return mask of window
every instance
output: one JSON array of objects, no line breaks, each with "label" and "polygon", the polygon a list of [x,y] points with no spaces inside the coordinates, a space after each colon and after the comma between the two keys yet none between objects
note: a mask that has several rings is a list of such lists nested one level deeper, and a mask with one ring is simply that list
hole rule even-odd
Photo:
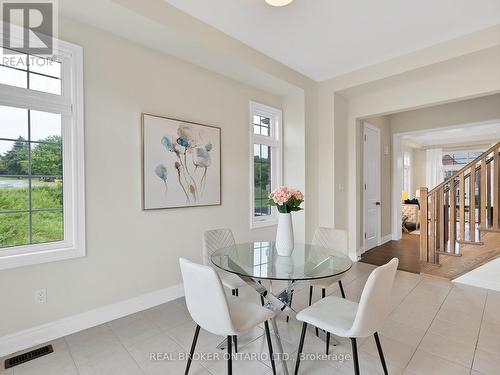
[{"label": "window", "polygon": [[442,160],[444,175],[444,179],[451,177],[454,173],[481,155],[484,151],[454,151],[452,152],[444,152]]},{"label": "window", "polygon": [[29,55],[9,50],[1,50],[0,59],[0,269],[77,257],[85,254],[85,237],[83,158],[83,98],[82,75],[82,52],[80,47],[60,41],[53,58]]},{"label": "window", "polygon": [[403,159],[403,191],[407,192],[408,194],[412,194],[411,187],[411,154],[408,152],[404,152]]},{"label": "window", "polygon": [[2,59],[0,62],[0,83],[6,85],[60,95],[61,95],[61,63],[53,59],[20,53],[10,49],[2,49]]},{"label": "window", "polygon": [[272,244],[269,242],[255,242],[253,248],[253,266],[254,270],[253,271],[254,275],[258,275],[261,277],[268,277],[268,269],[269,255],[272,250]]},{"label": "window", "polygon": [[251,187],[252,191],[251,198],[251,223],[252,227],[257,227],[276,224],[276,216],[274,210],[268,203],[268,197],[271,191],[281,184],[281,139],[282,113],[280,110],[257,103],[251,101],[250,108],[251,148],[252,157],[251,160]]}]

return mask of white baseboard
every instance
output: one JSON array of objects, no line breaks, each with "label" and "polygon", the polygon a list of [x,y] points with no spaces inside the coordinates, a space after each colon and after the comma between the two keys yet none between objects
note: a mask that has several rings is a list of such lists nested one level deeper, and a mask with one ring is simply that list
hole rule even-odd
[{"label": "white baseboard", "polygon": [[381,239],[379,245],[379,246],[384,244],[392,240],[393,240],[393,235],[391,234],[393,233],[389,234],[385,236],[381,237]]},{"label": "white baseboard", "polygon": [[183,284],[179,284],[174,286],[145,294],[126,300],[95,309],[48,323],[15,333],[0,337],[0,358],[19,351],[24,350],[67,335],[102,324],[170,301],[182,297],[184,294]]}]

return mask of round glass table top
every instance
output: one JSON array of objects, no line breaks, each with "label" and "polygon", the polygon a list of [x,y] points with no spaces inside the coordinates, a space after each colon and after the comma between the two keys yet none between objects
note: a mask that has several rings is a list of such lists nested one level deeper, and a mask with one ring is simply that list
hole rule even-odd
[{"label": "round glass table top", "polygon": [[332,277],[348,271],[352,267],[352,262],[348,256],[338,251],[313,245],[296,243],[291,256],[278,256],[274,242],[252,242],[235,245],[217,250],[211,254],[211,262],[219,268],[228,272],[248,277],[259,279],[286,280],[311,280]]}]

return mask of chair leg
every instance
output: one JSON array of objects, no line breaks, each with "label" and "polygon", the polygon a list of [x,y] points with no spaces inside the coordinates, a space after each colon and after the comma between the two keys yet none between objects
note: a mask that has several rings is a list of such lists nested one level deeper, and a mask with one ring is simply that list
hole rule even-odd
[{"label": "chair leg", "polygon": [[227,366],[228,371],[227,373],[228,375],[232,375],[232,338],[231,336],[227,336],[227,355],[228,353]]},{"label": "chair leg", "polygon": [[296,362],[295,370],[294,374],[297,375],[298,373],[300,362],[300,356],[302,352],[303,348],[306,331],[307,327],[307,323],[304,322],[302,328],[300,340],[299,345]]},{"label": "chair leg", "polygon": [[[290,295],[290,303],[289,307],[293,306],[292,305],[293,295],[293,290]],[[289,321],[289,314],[286,319],[287,324]]]},{"label": "chair leg", "polygon": [[236,289],[235,292],[235,296],[239,296],[239,289]]},{"label": "chair leg", "polygon": [[236,294],[236,290],[234,289],[231,290],[232,296],[235,296]]},{"label": "chair leg", "polygon": [[312,303],[313,289],[313,285],[310,285],[309,294],[309,305],[310,307]]},{"label": "chair leg", "polygon": [[353,354],[354,366],[354,371],[355,375],[359,375],[360,374],[359,370],[359,366],[358,355],[356,338],[351,338],[352,350]]},{"label": "chair leg", "polygon": [[326,332],[326,355],[330,354],[329,353],[330,339],[330,332]]},{"label": "chair leg", "polygon": [[374,335],[377,346],[378,351],[382,365],[384,372],[385,375],[388,375],[388,372],[381,344],[379,338],[377,331],[376,333],[375,331]]},{"label": "chair leg", "polygon": [[[263,307],[265,303],[264,298],[261,294],[260,296],[261,304]],[[258,283],[261,284],[263,283],[259,280]]]},{"label": "chair leg", "polygon": [[270,358],[273,375],[276,375],[276,371],[274,359],[273,354],[273,350],[270,332],[268,321],[265,321],[264,323],[265,327],[265,331],[267,340]]},{"label": "chair leg", "polygon": [[345,294],[341,280],[338,281],[338,282],[340,289],[342,297],[343,298],[345,299],[346,298]]},{"label": "chair leg", "polygon": [[234,346],[234,352],[237,353],[238,353],[238,352],[237,336],[236,335],[233,336]]},{"label": "chair leg", "polygon": [[196,345],[200,330],[200,326],[198,325],[197,324],[196,328],[190,351],[190,353],[186,367],[185,371],[185,375],[188,375],[192,360],[193,355],[195,350]]},{"label": "chair leg", "polygon": [[[325,298],[326,291],[325,288],[322,288],[322,298]],[[317,327],[315,329],[316,336],[319,336],[319,331]]]}]

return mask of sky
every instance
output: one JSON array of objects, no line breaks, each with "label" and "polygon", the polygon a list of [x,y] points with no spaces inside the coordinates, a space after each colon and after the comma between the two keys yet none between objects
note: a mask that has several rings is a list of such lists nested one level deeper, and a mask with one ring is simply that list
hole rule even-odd
[{"label": "sky", "polygon": [[[61,94],[61,63],[44,58],[33,56],[27,56],[23,54],[4,54],[4,50],[0,48],[0,84],[4,84],[22,88],[27,88],[28,77],[29,79],[29,89],[59,95]],[[20,108],[0,106],[0,138],[16,139],[21,136],[28,140],[28,110]],[[31,140],[35,141],[43,139],[51,135],[61,135],[61,115],[37,111],[32,110],[30,115],[31,119]],[[0,140],[0,155],[11,149],[13,142]],[[41,73],[39,74],[26,72],[28,62],[31,71]],[[9,68],[14,66],[16,69]]]},{"label": "sky", "polygon": [[[16,139],[21,136],[28,140],[28,110],[19,108],[12,107],[0,106],[0,138]],[[61,135],[61,116],[56,114],[31,110],[31,140],[35,141],[43,139],[51,135]],[[13,142],[0,140],[0,155],[11,149]]]}]

